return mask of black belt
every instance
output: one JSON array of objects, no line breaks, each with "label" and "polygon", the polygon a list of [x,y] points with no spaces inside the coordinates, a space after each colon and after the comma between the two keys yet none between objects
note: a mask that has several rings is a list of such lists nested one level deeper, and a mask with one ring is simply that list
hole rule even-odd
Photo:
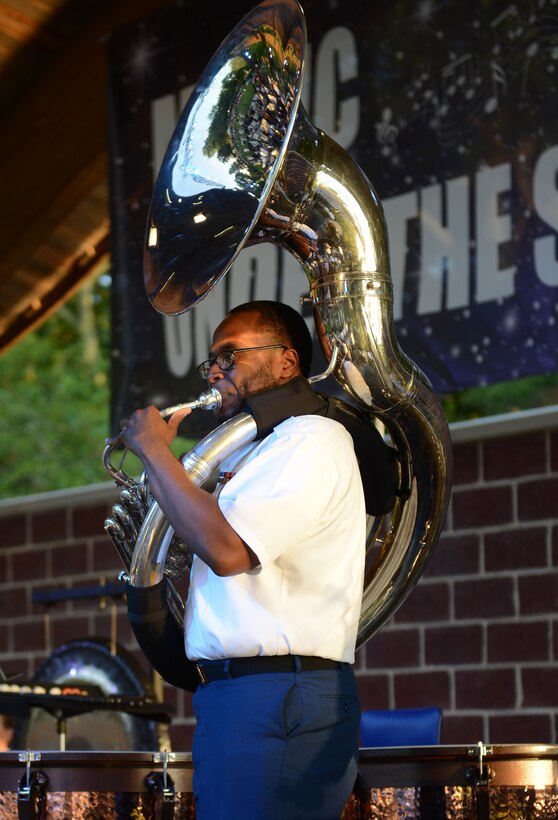
[{"label": "black belt", "polygon": [[194,662],[197,671],[202,684],[232,678],[236,678],[249,675],[276,672],[300,672],[322,670],[340,669],[344,664],[338,661],[312,656],[282,655],[280,656],[260,656],[219,660],[199,660]]}]

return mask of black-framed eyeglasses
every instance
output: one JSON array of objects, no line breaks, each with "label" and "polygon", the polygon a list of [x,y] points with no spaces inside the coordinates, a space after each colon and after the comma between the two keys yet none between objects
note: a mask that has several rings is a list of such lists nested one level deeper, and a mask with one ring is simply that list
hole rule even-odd
[{"label": "black-framed eyeglasses", "polygon": [[229,350],[221,352],[198,365],[197,369],[200,376],[205,380],[208,376],[211,368],[215,363],[223,371],[229,371],[233,366],[236,359],[236,354],[241,353],[258,350],[273,349],[288,349],[286,345],[282,344],[271,344],[266,345]]}]

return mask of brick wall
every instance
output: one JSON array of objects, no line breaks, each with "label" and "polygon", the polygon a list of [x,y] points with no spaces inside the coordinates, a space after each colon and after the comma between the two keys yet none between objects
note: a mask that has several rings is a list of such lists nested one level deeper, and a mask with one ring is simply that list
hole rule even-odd
[{"label": "brick wall", "polygon": [[[558,431],[552,429],[475,441],[455,442],[454,486],[450,508],[442,537],[423,578],[390,622],[359,650],[356,667],[363,709],[439,705],[443,710],[442,742],[450,744],[491,743],[558,743]],[[122,564],[103,530],[103,522],[117,496],[109,484],[0,503],[0,664],[6,674],[29,678],[50,653],[45,643],[45,608],[31,602],[34,591],[95,585],[115,581]],[[50,609],[52,647],[84,637],[111,637],[111,608],[100,609],[97,602],[69,602]],[[194,726],[190,696],[165,685],[161,696],[177,710],[169,732],[174,750],[190,750]],[[129,627],[124,604],[118,604],[117,637],[119,645],[132,654],[150,675]]]},{"label": "brick wall", "polygon": [[542,431],[454,445],[454,480],[451,504],[443,533],[423,578],[390,622],[361,649],[358,670],[363,708],[384,708],[437,705],[443,708],[442,743],[465,744],[482,740],[493,743],[558,743],[558,431]]}]

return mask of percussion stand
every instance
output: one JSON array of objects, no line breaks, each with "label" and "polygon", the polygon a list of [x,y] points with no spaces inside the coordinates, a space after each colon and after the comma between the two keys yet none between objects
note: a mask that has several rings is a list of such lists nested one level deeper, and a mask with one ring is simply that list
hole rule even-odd
[{"label": "percussion stand", "polygon": [[46,608],[44,620],[46,652],[50,653],[51,645],[50,610],[56,603],[92,599],[99,600],[99,609],[104,609],[107,604],[107,599],[110,599],[110,646],[112,655],[116,655],[117,651],[117,603],[124,601],[126,592],[125,585],[121,582],[106,584],[105,579],[101,579],[101,583],[96,586],[71,589],[63,589],[34,592],[32,598],[32,602],[41,604]]},{"label": "percussion stand", "polygon": [[56,720],[56,729],[59,739],[59,750],[62,752],[66,752],[67,719],[62,710],[55,710],[57,711],[52,713]]}]

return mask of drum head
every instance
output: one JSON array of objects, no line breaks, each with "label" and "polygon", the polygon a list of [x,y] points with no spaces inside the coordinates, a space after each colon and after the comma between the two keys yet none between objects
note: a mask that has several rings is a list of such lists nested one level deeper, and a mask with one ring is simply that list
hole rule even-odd
[{"label": "drum head", "polygon": [[[152,694],[148,679],[130,654],[118,646],[116,655],[112,655],[108,642],[94,639],[80,640],[59,646],[37,670],[32,679],[33,684],[66,684],[86,687],[93,685],[100,688],[104,695],[118,695],[131,696]],[[158,750],[161,746],[161,734],[166,734],[166,727],[144,718],[110,710],[98,710],[69,717],[66,721],[66,750]],[[33,708],[28,719],[17,721],[13,747],[18,749],[58,750],[60,746],[56,717],[43,709]],[[165,748],[170,748],[165,736]]]}]

